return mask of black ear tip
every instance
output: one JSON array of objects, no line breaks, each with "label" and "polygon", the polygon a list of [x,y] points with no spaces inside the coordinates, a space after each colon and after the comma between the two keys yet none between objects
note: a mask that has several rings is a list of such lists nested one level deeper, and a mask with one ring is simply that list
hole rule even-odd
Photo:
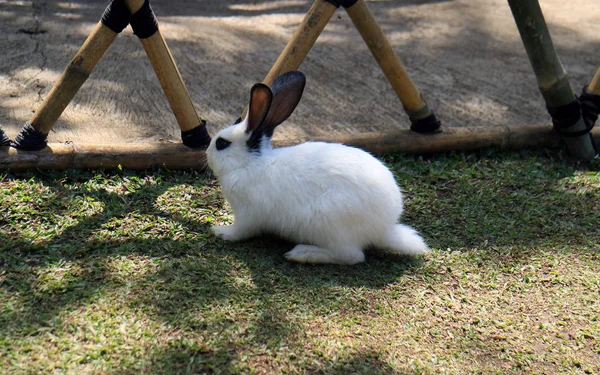
[{"label": "black ear tip", "polygon": [[299,71],[290,71],[288,72],[283,74],[282,76],[286,76],[290,78],[294,78],[306,80],[305,74]]},{"label": "black ear tip", "polygon": [[270,91],[270,88],[266,85],[263,83],[256,83],[252,86],[251,91],[253,91],[259,89],[266,89]]},{"label": "black ear tip", "polygon": [[277,77],[274,82],[272,86],[277,86],[292,82],[303,85],[304,86],[306,82],[306,77],[303,72],[297,71],[289,71]]}]

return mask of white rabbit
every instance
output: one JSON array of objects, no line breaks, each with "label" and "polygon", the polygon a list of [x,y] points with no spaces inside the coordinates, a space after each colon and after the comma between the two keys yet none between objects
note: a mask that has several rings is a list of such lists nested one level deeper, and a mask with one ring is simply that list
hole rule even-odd
[{"label": "white rabbit", "polygon": [[305,85],[305,76],[299,72],[289,72],[278,77],[270,88],[260,82],[252,87],[248,114],[244,120],[221,131],[214,137],[207,150],[208,164],[217,177],[225,197],[234,212],[234,225],[212,227],[213,233],[227,241],[239,241],[264,233],[271,233],[299,243],[284,255],[288,260],[305,263],[328,263],[350,265],[365,261],[363,248],[373,246],[404,254],[419,254],[429,251],[428,247],[414,229],[396,222],[403,211],[402,195],[392,173],[379,161],[368,153],[356,148],[323,142],[308,142],[292,147],[272,149],[270,139],[276,126],[288,118],[299,102]]}]

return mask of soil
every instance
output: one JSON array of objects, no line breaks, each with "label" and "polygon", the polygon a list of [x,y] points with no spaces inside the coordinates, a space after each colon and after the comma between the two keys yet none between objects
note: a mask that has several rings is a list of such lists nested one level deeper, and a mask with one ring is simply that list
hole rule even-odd
[{"label": "soil", "polygon": [[[421,92],[445,127],[512,125],[530,126],[550,122],[508,5],[505,0],[392,1],[376,0],[367,3]],[[263,79],[310,7],[313,1],[192,0],[152,1],[162,31],[200,116],[207,121],[211,134],[232,123],[245,107],[251,85]],[[307,76],[307,85],[303,99],[289,121],[278,129],[274,139],[302,139],[317,136],[393,130],[410,127],[401,104],[344,10],[339,8],[300,68]],[[0,123],[12,139],[38,107],[100,18],[107,4],[107,0],[33,1],[0,0]],[[168,140],[180,141],[179,128],[143,49],[129,27],[114,42],[49,134],[49,142],[111,143]],[[576,93],[589,82],[600,65],[600,2],[585,0],[542,0],[541,4],[556,48]]]}]

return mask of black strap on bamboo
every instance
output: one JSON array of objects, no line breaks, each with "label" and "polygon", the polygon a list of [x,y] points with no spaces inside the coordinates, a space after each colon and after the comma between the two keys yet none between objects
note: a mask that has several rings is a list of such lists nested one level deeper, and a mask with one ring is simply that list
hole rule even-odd
[{"label": "black strap on bamboo", "polygon": [[420,119],[414,119],[409,117],[411,124],[411,130],[422,134],[437,132],[441,126],[441,122],[435,117],[434,113],[430,113],[432,114]]},{"label": "black strap on bamboo", "polygon": [[101,22],[106,26],[116,33],[120,33],[126,28],[129,23],[130,17],[130,13],[123,0],[112,0],[107,7],[102,15]]},{"label": "black strap on bamboo", "polygon": [[1,126],[0,129],[0,147],[10,145],[10,140],[7,136]]},{"label": "black strap on bamboo", "polygon": [[581,110],[584,122],[591,129],[595,124],[600,114],[600,95],[594,93],[587,90],[589,89],[585,85],[579,98],[581,105]]},{"label": "black strap on bamboo", "polygon": [[578,99],[576,99],[569,103],[558,107],[547,107],[548,112],[552,118],[553,127],[555,131],[565,137],[578,137],[589,133],[593,127],[584,122],[586,126],[585,129],[578,131],[567,131],[566,129],[570,128],[578,122],[582,117],[581,105]]},{"label": "black strap on bamboo", "polygon": [[194,148],[199,148],[206,147],[211,143],[211,138],[206,128],[206,121],[202,119],[200,124],[194,128],[190,130],[181,132],[181,136],[183,144],[189,147]]},{"label": "black strap on bamboo", "polygon": [[150,5],[149,0],[145,0],[143,5],[136,13],[132,15],[130,19],[130,23],[135,35],[139,37],[137,38],[144,39],[150,37],[155,34],[158,30],[158,23],[154,13]]},{"label": "black strap on bamboo", "polygon": [[333,6],[339,7],[341,6],[345,8],[348,8],[354,5],[358,0],[323,0],[335,5]]},{"label": "black strap on bamboo", "polygon": [[37,151],[42,149],[47,146],[47,134],[44,134],[35,129],[35,127],[28,122],[23,126],[20,132],[15,139],[12,144],[13,147],[18,149],[30,151]]}]

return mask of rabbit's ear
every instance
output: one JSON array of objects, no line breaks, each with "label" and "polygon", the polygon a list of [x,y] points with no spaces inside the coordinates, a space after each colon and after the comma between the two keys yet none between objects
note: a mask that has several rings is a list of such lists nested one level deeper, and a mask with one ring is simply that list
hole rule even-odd
[{"label": "rabbit's ear", "polygon": [[272,102],[273,95],[269,87],[261,83],[257,83],[252,87],[248,112],[246,134],[254,132],[261,127],[267,115]]},{"label": "rabbit's ear", "polygon": [[280,124],[290,116],[300,101],[305,85],[306,79],[303,73],[296,71],[290,71],[276,78],[271,87],[273,97],[270,109],[264,121],[263,127],[266,135],[271,137],[276,126]]}]

